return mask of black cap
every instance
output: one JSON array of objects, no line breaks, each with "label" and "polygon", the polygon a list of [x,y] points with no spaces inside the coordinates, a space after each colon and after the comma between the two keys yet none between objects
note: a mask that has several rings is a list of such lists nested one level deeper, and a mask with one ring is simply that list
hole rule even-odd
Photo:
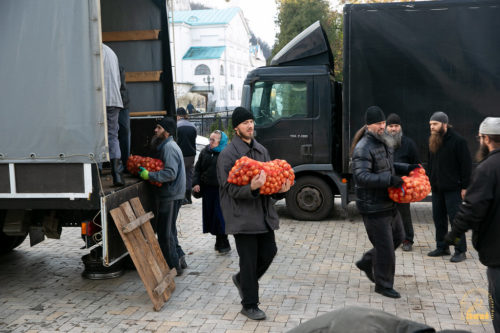
[{"label": "black cap", "polygon": [[381,108],[377,106],[371,106],[369,107],[368,107],[365,113],[365,121],[366,125],[368,125],[380,122],[385,121],[385,116]]},{"label": "black cap", "polygon": [[177,108],[176,113],[178,116],[182,116],[187,115],[187,114],[186,110],[182,107],[178,107],[180,108]]},{"label": "black cap", "polygon": [[254,119],[253,114],[249,111],[246,109],[242,107],[236,107],[232,114],[232,124],[233,128],[235,128],[241,123],[249,119]]},{"label": "black cap", "polygon": [[174,135],[176,131],[176,124],[174,120],[170,117],[163,117],[158,124],[167,132],[171,135]]},{"label": "black cap", "polygon": [[394,113],[392,113],[387,117],[386,122],[386,126],[392,125],[394,124],[401,125],[401,121],[400,117],[396,114]]}]

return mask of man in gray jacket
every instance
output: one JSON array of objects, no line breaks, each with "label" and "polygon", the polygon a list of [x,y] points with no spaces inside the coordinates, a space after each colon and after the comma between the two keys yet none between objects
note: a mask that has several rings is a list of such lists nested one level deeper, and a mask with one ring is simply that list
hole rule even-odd
[{"label": "man in gray jacket", "polygon": [[139,175],[143,179],[163,183],[157,192],[159,197],[159,210],[157,226],[158,241],[163,254],[170,269],[176,268],[177,275],[181,275],[187,266],[184,258],[185,254],[178,242],[176,223],[177,218],[180,207],[185,195],[185,172],[182,152],[174,140],[172,135],[176,130],[176,125],[174,119],[165,116],[156,126],[155,131],[155,136],[160,142],[157,148],[164,165],[162,170],[155,172],[149,172],[143,168]]},{"label": "man in gray jacket", "polygon": [[[234,235],[237,250],[239,257],[240,272],[234,275],[232,279],[239,291],[243,306],[241,313],[251,319],[256,320],[266,319],[265,313],[259,309],[258,280],[267,270],[277,252],[274,231],[279,228],[279,219],[274,207],[274,199],[279,198],[279,194],[272,196],[258,194],[259,190],[266,180],[266,173],[263,171],[252,179],[249,184],[242,186],[235,185],[227,182],[229,172],[239,158],[247,156],[258,161],[265,162],[271,160],[268,151],[253,138],[254,132],[254,119],[252,113],[241,106],[233,110],[232,121],[236,134],[226,148],[220,153],[217,163],[217,175],[220,188],[220,196],[221,206],[226,226],[226,233]],[[288,191],[290,187],[289,180],[281,187],[280,194]]]}]

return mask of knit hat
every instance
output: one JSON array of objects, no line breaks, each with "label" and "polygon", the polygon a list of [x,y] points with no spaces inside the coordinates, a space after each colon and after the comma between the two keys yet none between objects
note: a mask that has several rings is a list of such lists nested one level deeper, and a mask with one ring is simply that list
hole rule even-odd
[{"label": "knit hat", "polygon": [[233,128],[235,128],[241,123],[249,119],[254,119],[253,114],[246,109],[242,107],[236,107],[232,114],[232,124]]},{"label": "knit hat", "polygon": [[401,121],[400,117],[396,114],[394,113],[392,113],[387,117],[386,122],[386,126],[397,124],[397,125],[401,125]]},{"label": "knit hat", "polygon": [[174,135],[176,132],[176,124],[174,120],[170,117],[167,117],[167,116],[160,120],[158,124],[167,132],[171,135]]},{"label": "knit hat", "polygon": [[448,123],[448,118],[447,114],[441,111],[437,111],[431,116],[430,121],[437,121],[446,124]]},{"label": "knit hat", "polygon": [[381,108],[377,106],[371,106],[369,107],[368,107],[365,113],[365,121],[366,125],[368,125],[384,121],[386,120],[385,116]]},{"label": "knit hat", "polygon": [[182,107],[178,107],[180,108],[177,108],[176,113],[178,116],[182,116],[187,115],[187,114],[186,110]]},{"label": "knit hat", "polygon": [[500,135],[500,117],[486,117],[480,125],[479,132],[480,134],[491,135]]}]

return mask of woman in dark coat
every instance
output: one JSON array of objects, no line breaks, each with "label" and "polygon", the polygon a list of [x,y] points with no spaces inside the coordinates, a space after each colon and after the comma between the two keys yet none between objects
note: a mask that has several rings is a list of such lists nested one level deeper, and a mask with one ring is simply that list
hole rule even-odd
[{"label": "woman in dark coat", "polygon": [[224,132],[217,130],[210,134],[210,144],[205,147],[201,152],[195,166],[193,182],[193,192],[195,196],[201,193],[202,203],[203,233],[210,233],[216,236],[215,250],[221,253],[228,253],[231,249],[230,244],[227,236],[225,232],[225,223],[220,206],[219,191],[219,186],[217,178],[216,166],[219,153],[224,149],[227,144],[228,138]]}]

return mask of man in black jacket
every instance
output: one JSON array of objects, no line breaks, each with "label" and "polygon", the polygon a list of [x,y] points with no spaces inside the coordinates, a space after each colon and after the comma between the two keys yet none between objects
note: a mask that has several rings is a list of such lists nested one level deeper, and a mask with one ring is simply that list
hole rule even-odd
[{"label": "man in black jacket", "polygon": [[472,241],[479,254],[479,260],[487,267],[487,272],[489,288],[489,293],[494,303],[489,305],[495,331],[500,333],[500,201],[500,118],[487,117],[480,125],[479,134],[480,147],[477,156],[479,164],[473,174],[471,183],[467,189],[464,201],[455,217],[451,232],[445,236],[446,243],[455,244],[460,242],[460,238],[468,229],[473,229]]},{"label": "man in black jacket", "polygon": [[[403,134],[400,117],[397,114],[393,113],[387,117],[385,130],[387,135],[395,141],[393,142],[394,148],[394,161],[398,163],[416,164],[420,163],[418,156],[417,147],[414,141],[410,138],[404,135]],[[405,232],[405,239],[401,248],[405,251],[411,251],[414,240],[414,232],[410,209],[410,203],[397,203],[397,208],[401,216]],[[397,176],[403,176],[401,174]]]},{"label": "man in black jacket", "polygon": [[[448,123],[448,117],[444,112],[438,111],[431,116],[429,124],[430,124],[431,135],[429,139],[429,155],[428,172],[432,190],[432,208],[433,216],[436,232],[436,238],[437,248],[427,254],[428,256],[435,257],[449,255],[450,251],[448,245],[444,242],[444,237],[448,231],[448,220],[452,223],[460,205],[465,195],[466,189],[469,184],[472,165],[470,153],[465,139],[455,132]],[[465,260],[466,244],[465,234],[460,235],[460,241],[455,247],[455,252],[449,261],[454,262],[460,262]]]},{"label": "man in black jacket", "polygon": [[377,106],[370,106],[365,113],[366,130],[357,132],[363,136],[356,142],[358,135],[354,139],[353,146],[352,167],[357,198],[356,205],[362,216],[369,239],[374,248],[365,253],[356,265],[360,270],[364,271],[368,278],[375,283],[375,292],[391,298],[399,298],[400,294],[393,289],[395,269],[395,249],[400,245],[404,238],[404,232],[400,215],[396,208],[395,204],[389,197],[387,187],[400,187],[403,183],[403,179],[396,175],[395,167],[399,173],[407,173],[419,165],[393,164],[392,148],[388,146],[386,136],[384,132],[386,123],[383,111]]},{"label": "man in black jacket", "polygon": [[183,204],[192,204],[191,196],[192,180],[194,168],[194,162],[196,154],[196,141],[197,131],[195,125],[188,120],[188,116],[186,111],[183,107],[177,108],[177,143],[181,149],[184,158],[184,162],[186,178],[186,185],[185,200],[183,200]]},{"label": "man in black jacket", "polygon": [[274,207],[274,201],[291,188],[288,180],[283,185],[279,194],[271,196],[259,194],[260,187],[264,185],[266,180],[266,173],[262,171],[251,179],[249,184],[240,186],[227,182],[229,172],[239,158],[247,156],[258,161],[265,162],[270,160],[270,156],[267,150],[253,138],[254,132],[254,118],[252,113],[242,107],[237,107],[232,114],[232,121],[235,131],[235,135],[229,145],[221,152],[217,161],[217,175],[220,188],[220,202],[225,222],[226,233],[234,235],[237,250],[239,257],[239,265],[240,271],[232,277],[233,282],[238,289],[243,307],[241,313],[251,319],[256,320],[263,320],[266,316],[264,312],[258,308],[259,300],[259,287],[258,280],[267,270],[277,252],[274,230],[279,229],[279,219]]}]

